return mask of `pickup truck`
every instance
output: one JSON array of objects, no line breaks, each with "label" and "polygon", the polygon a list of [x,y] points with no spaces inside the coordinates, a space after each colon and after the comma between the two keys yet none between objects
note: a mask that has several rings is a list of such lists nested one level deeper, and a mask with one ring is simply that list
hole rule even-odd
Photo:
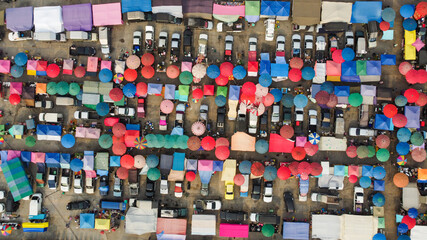
[{"label": "pickup truck", "polygon": [[85,112],[79,111],[75,111],[74,113],[74,117],[75,119],[90,120],[95,120],[99,119],[99,116],[96,111],[91,111]]},{"label": "pickup truck", "polygon": [[60,113],[40,113],[39,116],[39,121],[42,122],[56,123],[64,121],[63,120],[63,115]]},{"label": "pickup truck", "polygon": [[239,222],[246,221],[247,217],[247,215],[245,212],[237,211],[222,211],[221,210],[220,215],[221,220],[224,220],[230,222]]},{"label": "pickup truck", "polygon": [[220,210],[222,205],[220,200],[198,200],[193,203],[193,208],[200,212],[204,210]]},{"label": "pickup truck", "polygon": [[364,192],[363,188],[359,187],[355,187],[354,190],[354,212],[357,213],[361,213],[363,209],[364,197]]},{"label": "pickup truck", "polygon": [[271,224],[275,225],[280,224],[280,217],[274,214],[255,213],[251,213],[250,218],[251,221],[265,224]]},{"label": "pickup truck", "polygon": [[226,108],[224,107],[218,107],[217,112],[217,124],[216,128],[219,136],[223,135],[225,132],[225,120]]},{"label": "pickup truck", "polygon": [[134,169],[130,169],[129,172],[128,180],[129,182],[129,191],[131,196],[137,196],[139,193],[139,183],[138,174],[138,170]]},{"label": "pickup truck", "polygon": [[211,21],[200,18],[185,18],[184,20],[184,24],[185,26],[198,28],[210,30],[213,28],[213,22]]},{"label": "pickup truck", "polygon": [[191,58],[192,54],[193,38],[193,33],[191,29],[189,28],[187,28],[183,33],[183,47],[184,57]]},{"label": "pickup truck", "polygon": [[177,209],[161,209],[160,212],[160,217],[165,218],[178,218],[183,217],[183,218],[187,217],[187,209],[185,208],[179,208]]},{"label": "pickup truck", "polygon": [[338,196],[328,195],[317,193],[312,193],[311,196],[311,200],[314,202],[320,202],[333,205],[339,205],[339,201],[340,199]]}]

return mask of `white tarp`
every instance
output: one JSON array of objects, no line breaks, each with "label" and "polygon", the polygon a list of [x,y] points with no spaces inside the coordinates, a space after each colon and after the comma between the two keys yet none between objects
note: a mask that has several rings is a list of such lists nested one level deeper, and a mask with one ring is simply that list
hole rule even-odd
[{"label": "white tarp", "polygon": [[368,239],[372,239],[374,235],[378,232],[378,218],[373,216],[348,215],[342,215],[341,238],[343,240],[355,240]]},{"label": "white tarp", "polygon": [[191,234],[194,235],[215,236],[216,234],[216,217],[217,216],[213,215],[194,214],[193,216],[192,214],[192,219]]},{"label": "white tarp", "polygon": [[402,207],[406,210],[408,210],[410,208],[414,208],[418,209],[420,206],[420,195],[416,185],[416,183],[409,183],[407,186],[402,189]]},{"label": "white tarp", "polygon": [[343,138],[327,137],[324,136],[320,138],[319,147],[319,151],[346,151],[347,147],[347,139],[345,138]]},{"label": "white tarp", "polygon": [[341,232],[341,217],[336,215],[312,215],[312,238],[319,238],[323,240],[337,240],[341,238],[340,234]]},{"label": "white tarp", "polygon": [[160,13],[167,13],[174,16],[178,18],[183,18],[182,8],[181,4],[180,6],[176,5],[178,6],[158,6],[152,7],[152,12],[153,14]]},{"label": "white tarp", "polygon": [[427,235],[427,226],[417,225],[412,229],[411,230],[411,240],[425,240]]},{"label": "white tarp", "polygon": [[315,77],[313,79],[313,83],[320,83],[318,84],[325,82],[326,76],[326,63],[316,63],[314,68],[315,70]]},{"label": "white tarp", "polygon": [[350,23],[351,20],[352,10],[353,3],[337,2],[327,2],[323,1],[322,4],[321,24],[323,24],[333,22],[343,22]]},{"label": "white tarp", "polygon": [[344,187],[344,176],[326,175],[321,174],[323,175],[318,178],[318,184],[319,188],[327,188],[330,190],[342,190]]},{"label": "white tarp", "polygon": [[82,104],[97,105],[100,101],[100,96],[99,94],[83,93],[82,98]]},{"label": "white tarp", "polygon": [[361,75],[363,76],[359,76],[361,82],[379,82],[381,80],[381,76],[379,75]]},{"label": "white tarp", "polygon": [[64,29],[62,17],[62,7],[60,6],[49,6],[45,7],[35,7],[34,10],[34,20],[35,32],[48,32],[59,33],[64,31]]},{"label": "white tarp", "polygon": [[139,201],[142,202],[147,202],[150,204],[141,204],[144,206],[136,207],[130,207],[126,214],[126,218],[125,233],[130,234],[143,235],[141,234],[156,232],[157,224],[157,208],[151,208],[151,202],[147,201]]}]

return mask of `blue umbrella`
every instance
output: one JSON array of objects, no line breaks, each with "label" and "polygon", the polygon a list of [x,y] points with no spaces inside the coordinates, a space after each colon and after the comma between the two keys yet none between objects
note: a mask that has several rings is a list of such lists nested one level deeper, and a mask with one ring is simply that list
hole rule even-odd
[{"label": "blue umbrella", "polygon": [[397,132],[397,137],[400,142],[408,142],[410,139],[411,135],[411,131],[407,128],[400,128]]},{"label": "blue umbrella", "polygon": [[292,108],[294,105],[294,96],[292,94],[286,93],[287,94],[283,94],[285,95],[283,96],[281,101],[283,106],[288,108]]},{"label": "blue umbrella", "polygon": [[311,67],[304,67],[302,70],[302,78],[306,80],[312,80],[315,76],[315,70]]},{"label": "blue umbrella", "polygon": [[75,138],[74,136],[70,134],[68,134],[64,135],[61,139],[61,143],[63,147],[68,148],[72,148],[75,144]]},{"label": "blue umbrella", "polygon": [[403,28],[408,31],[412,31],[416,30],[417,26],[417,22],[413,19],[412,18],[408,18],[403,21]]},{"label": "blue umbrella", "polygon": [[268,152],[269,146],[268,142],[265,140],[261,139],[257,141],[255,145],[256,152],[260,154],[264,154]]},{"label": "blue umbrella", "polygon": [[303,108],[307,105],[308,101],[308,99],[305,95],[301,94],[300,94],[296,96],[295,95],[294,101],[294,105],[298,108]]},{"label": "blue umbrella", "polygon": [[99,116],[105,116],[109,113],[110,109],[108,103],[102,102],[101,102],[96,105],[96,112],[97,112]]},{"label": "blue umbrella", "polygon": [[362,188],[369,188],[371,185],[371,179],[369,177],[365,176],[364,176],[359,179],[359,183]]},{"label": "blue umbrella", "polygon": [[407,98],[405,96],[401,95],[397,96],[395,99],[395,103],[398,107],[402,107],[406,105],[407,103]]},{"label": "blue umbrella", "polygon": [[99,76],[98,76],[100,81],[105,83],[110,82],[113,78],[113,74],[111,70],[105,68],[103,69],[99,72]]},{"label": "blue umbrella", "polygon": [[241,174],[249,174],[251,173],[251,169],[252,163],[250,161],[246,160],[242,161],[239,165],[239,170]]},{"label": "blue umbrella", "polygon": [[81,101],[82,101],[83,90],[80,90],[80,91],[76,96],[77,99]]},{"label": "blue umbrella", "polygon": [[76,158],[74,159],[70,162],[70,167],[72,171],[76,172],[80,171],[83,167],[83,163],[80,159]]},{"label": "blue umbrella", "polygon": [[216,65],[210,65],[207,69],[207,73],[208,77],[214,79],[220,76],[220,70],[218,66]]},{"label": "blue umbrella", "polygon": [[268,87],[270,86],[272,82],[272,78],[269,74],[265,73],[263,75],[262,73],[258,80],[260,85],[264,87]]},{"label": "blue umbrella", "polygon": [[14,60],[16,65],[20,66],[24,66],[27,62],[28,61],[28,57],[25,52],[21,52],[16,55],[15,56]]},{"label": "blue umbrella", "polygon": [[416,219],[418,216],[418,210],[415,208],[410,208],[408,211],[409,218],[410,217]]},{"label": "blue umbrella", "polygon": [[244,79],[246,76],[246,71],[244,67],[240,65],[239,65],[235,67],[234,68],[232,72],[234,78],[240,80]]},{"label": "blue umbrella", "polygon": [[407,235],[400,235],[397,240],[411,240],[411,238]]},{"label": "blue umbrella", "polygon": [[223,96],[223,95],[220,95],[216,96],[215,100],[215,104],[219,107],[222,107],[226,105],[226,97]]},{"label": "blue umbrella", "polygon": [[386,240],[386,236],[385,235],[381,233],[378,233],[374,235],[372,240]]},{"label": "blue umbrella", "polygon": [[134,98],[136,93],[136,86],[132,83],[127,83],[123,88],[123,93],[126,97],[130,98]]},{"label": "blue umbrella", "polygon": [[384,206],[385,202],[385,198],[383,194],[381,193],[376,193],[373,197],[372,201],[375,206],[380,207]]},{"label": "blue umbrella", "polygon": [[272,181],[277,178],[277,169],[273,166],[267,166],[266,168],[265,166],[264,179],[267,181]]},{"label": "blue umbrella", "polygon": [[381,166],[378,166],[374,168],[373,173],[373,177],[376,179],[380,180],[384,179],[384,178],[386,174],[386,170]]},{"label": "blue umbrella", "polygon": [[310,143],[314,144],[312,145],[317,145],[320,141],[320,135],[315,132],[314,133],[310,133],[308,137]]},{"label": "blue umbrella", "polygon": [[146,159],[146,163],[149,168],[153,168],[157,167],[159,163],[159,159],[157,155],[151,154],[152,155],[148,155]]},{"label": "blue umbrella", "polygon": [[354,59],[355,55],[355,53],[353,49],[351,48],[344,48],[342,51],[342,56],[345,61],[352,61]]},{"label": "blue umbrella", "polygon": [[282,93],[280,89],[274,88],[276,89],[272,89],[270,92],[274,97],[274,102],[279,102],[282,98]]},{"label": "blue umbrella", "polygon": [[17,65],[13,65],[11,68],[10,72],[11,74],[14,78],[18,78],[22,76],[24,72],[24,71],[23,67]]},{"label": "blue umbrella", "polygon": [[400,9],[400,15],[404,18],[409,18],[413,16],[415,11],[415,6],[412,4],[405,4],[407,5],[403,5]]},{"label": "blue umbrella", "polygon": [[408,225],[404,223],[400,223],[398,226],[398,232],[402,234],[407,233],[408,231]]},{"label": "blue umbrella", "polygon": [[410,149],[410,145],[406,142],[399,142],[396,146],[396,150],[399,155],[407,155],[409,153]]},{"label": "blue umbrella", "polygon": [[332,94],[334,91],[334,84],[331,82],[325,81],[327,82],[322,83],[320,89],[321,91],[325,91],[329,93],[330,94]]},{"label": "blue umbrella", "polygon": [[390,8],[387,8],[383,9],[382,14],[381,12],[382,18],[383,20],[387,22],[391,22],[394,21],[396,14],[394,10],[395,9],[393,9],[389,7]]}]

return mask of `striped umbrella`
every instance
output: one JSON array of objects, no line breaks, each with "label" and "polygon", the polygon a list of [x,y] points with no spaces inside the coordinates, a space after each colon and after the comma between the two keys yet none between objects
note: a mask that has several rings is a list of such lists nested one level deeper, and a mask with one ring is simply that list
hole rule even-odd
[{"label": "striped umbrella", "polygon": [[313,145],[317,145],[320,141],[320,135],[315,132],[314,133],[310,133],[308,137],[309,138],[309,142],[313,144]]},{"label": "striped umbrella", "polygon": [[137,137],[134,142],[135,144],[135,148],[139,149],[141,150],[146,148],[147,146],[147,140],[145,138]]},{"label": "striped umbrella", "polygon": [[405,165],[407,162],[407,160],[405,156],[404,155],[400,155],[397,159],[397,164],[401,166]]},{"label": "striped umbrella", "polygon": [[124,77],[124,75],[120,73],[116,74],[115,73],[113,80],[115,83],[119,84],[123,81]]}]

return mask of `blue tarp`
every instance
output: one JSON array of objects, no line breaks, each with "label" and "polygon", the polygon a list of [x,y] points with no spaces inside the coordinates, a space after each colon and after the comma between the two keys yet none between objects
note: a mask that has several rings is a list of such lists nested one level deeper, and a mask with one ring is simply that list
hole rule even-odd
[{"label": "blue tarp", "polygon": [[385,189],[385,182],[382,180],[374,180],[374,191],[384,191]]},{"label": "blue tarp", "polygon": [[310,224],[306,222],[284,222],[283,225],[283,239],[303,240],[308,240],[309,238],[309,232]]},{"label": "blue tarp", "polygon": [[62,127],[59,125],[46,125],[38,124],[37,127],[37,135],[41,135],[56,136],[61,136],[62,132]]},{"label": "blue tarp", "polygon": [[357,74],[356,65],[356,61],[346,61],[341,64],[342,76],[356,76]]},{"label": "blue tarp", "polygon": [[375,124],[374,128],[376,129],[383,130],[392,131],[394,130],[394,126],[392,122],[392,119],[385,116],[386,115],[380,114],[376,114],[375,119]]},{"label": "blue tarp", "polygon": [[184,171],[185,157],[185,153],[181,153],[175,152],[173,155],[173,164],[172,169],[178,171]]},{"label": "blue tarp", "polygon": [[382,56],[381,54],[381,65],[396,65],[396,55],[387,54],[383,54]]},{"label": "blue tarp", "polygon": [[150,12],[152,11],[151,0],[122,0],[121,3],[122,9],[122,13],[137,11],[146,12]]},{"label": "blue tarp", "polygon": [[230,88],[229,95],[229,100],[239,100],[240,94],[240,86],[234,85],[230,85],[229,90]]},{"label": "blue tarp", "polygon": [[367,75],[381,75],[381,61],[366,61],[366,69]]},{"label": "blue tarp", "polygon": [[272,64],[271,65],[271,76],[274,77],[286,77],[288,76],[289,66],[288,64],[280,64],[274,63]]},{"label": "blue tarp", "polygon": [[60,168],[60,154],[58,153],[46,153],[45,156],[45,163],[47,167],[52,168]]},{"label": "blue tarp", "polygon": [[357,1],[353,4],[351,22],[354,23],[367,23],[370,21],[374,21],[381,22],[382,20],[381,14],[382,12],[382,2],[380,1]]},{"label": "blue tarp", "polygon": [[172,84],[165,84],[165,86],[164,99],[173,100],[175,99],[175,95],[176,85]]},{"label": "blue tarp", "polygon": [[27,162],[27,163],[31,162],[31,152],[26,151],[22,151],[21,154],[21,156],[20,157],[22,162]]},{"label": "blue tarp", "polygon": [[338,97],[348,97],[350,94],[350,87],[348,86],[335,86],[334,89],[334,94]]},{"label": "blue tarp", "polygon": [[112,167],[120,167],[120,156],[110,156],[110,162],[109,166]]},{"label": "blue tarp", "polygon": [[150,94],[161,94],[162,88],[162,84],[160,84],[148,83],[147,93]]},{"label": "blue tarp", "polygon": [[182,136],[184,131],[182,127],[178,126],[176,128],[175,126],[172,130],[171,135],[177,135]]},{"label": "blue tarp", "polygon": [[[69,169],[70,167],[71,155],[66,153],[61,153],[60,156],[60,164],[61,168],[65,169]],[[21,154],[22,156],[22,153]]]},{"label": "blue tarp", "polygon": [[213,171],[223,171],[223,167],[224,161],[213,161]]},{"label": "blue tarp", "polygon": [[126,130],[133,130],[140,131],[140,124],[126,124]]},{"label": "blue tarp", "polygon": [[213,173],[213,171],[199,171],[199,176],[201,180],[201,183],[205,184],[209,184],[211,178]]},{"label": "blue tarp", "polygon": [[269,53],[261,53],[260,56],[261,59],[260,64],[259,74],[266,74],[264,73],[270,74],[271,70],[271,66],[270,57]]},{"label": "blue tarp", "polygon": [[299,179],[299,188],[300,194],[307,194],[309,190],[309,179],[305,180],[304,180],[300,178]]},{"label": "blue tarp", "polygon": [[368,165],[363,165],[362,168],[362,176],[371,177],[373,176],[373,167]]},{"label": "blue tarp", "polygon": [[404,126],[407,128],[420,128],[420,107],[418,106],[405,106],[405,110],[404,113],[407,119],[407,124]]},{"label": "blue tarp", "polygon": [[124,210],[126,210],[126,204],[125,202],[115,201],[109,201],[101,200],[101,208],[106,209]]},{"label": "blue tarp", "polygon": [[335,165],[334,168],[334,175],[337,176],[345,176],[345,172],[346,166],[342,165]]},{"label": "blue tarp", "polygon": [[291,15],[290,14],[290,2],[278,1],[261,1],[261,8],[260,15],[275,16],[283,16],[283,17]]},{"label": "blue tarp", "polygon": [[93,229],[95,226],[95,215],[92,213],[81,213],[80,216],[80,228],[83,229]]},{"label": "blue tarp", "polygon": [[97,169],[96,171],[97,175],[102,176],[108,176],[109,172],[110,171],[106,170]]},{"label": "blue tarp", "polygon": [[321,85],[319,84],[312,84],[311,89],[311,94],[314,98],[319,91],[320,91],[321,87]]},{"label": "blue tarp", "polygon": [[4,150],[0,151],[0,157],[1,161],[7,161],[7,159],[8,151]]},{"label": "blue tarp", "polygon": [[360,77],[358,76],[341,76],[341,81],[344,82],[361,82]]}]

